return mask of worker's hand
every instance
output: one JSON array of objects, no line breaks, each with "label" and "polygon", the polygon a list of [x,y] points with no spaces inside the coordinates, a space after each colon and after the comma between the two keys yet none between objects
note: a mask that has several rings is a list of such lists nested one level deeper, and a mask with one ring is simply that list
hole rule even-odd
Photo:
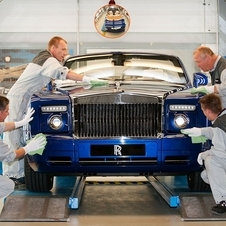
[{"label": "worker's hand", "polygon": [[181,133],[188,135],[190,137],[196,137],[201,136],[201,129],[196,127],[192,127],[194,128],[186,129],[181,130]]},{"label": "worker's hand", "polygon": [[199,153],[198,157],[197,158],[197,162],[201,165],[203,165],[203,159],[204,161],[203,157],[203,153]]},{"label": "worker's hand", "polygon": [[39,134],[37,134],[34,138],[30,140],[28,144],[24,147],[23,147],[25,151],[25,154],[28,154],[32,155],[37,154],[43,155],[42,154],[47,143],[46,138],[46,136],[41,133]]},{"label": "worker's hand", "polygon": [[104,80],[96,79],[98,78],[93,78],[86,76],[84,76],[82,81],[84,84],[86,89],[87,88],[91,88],[97,86],[104,86],[108,85],[108,82]]},{"label": "worker's hand", "polygon": [[25,119],[20,120],[22,121],[15,122],[15,128],[18,128],[28,124],[32,119],[33,121],[33,117],[31,117],[35,111],[34,109],[29,107],[27,112],[24,118]]},{"label": "worker's hand", "polygon": [[191,94],[195,94],[200,93],[207,94],[215,92],[214,91],[214,86],[200,86],[196,88],[193,87],[191,90]]}]

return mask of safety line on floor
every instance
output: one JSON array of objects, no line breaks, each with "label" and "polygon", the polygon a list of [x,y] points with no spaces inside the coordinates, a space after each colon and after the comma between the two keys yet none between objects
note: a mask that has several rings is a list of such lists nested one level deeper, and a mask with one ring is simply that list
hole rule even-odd
[{"label": "safety line on floor", "polygon": [[148,183],[148,181],[86,181],[85,184],[88,185],[143,185]]}]

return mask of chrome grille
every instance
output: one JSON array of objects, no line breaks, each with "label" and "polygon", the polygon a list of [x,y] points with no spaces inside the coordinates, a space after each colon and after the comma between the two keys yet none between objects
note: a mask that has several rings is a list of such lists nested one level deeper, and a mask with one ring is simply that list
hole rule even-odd
[{"label": "chrome grille", "polygon": [[125,104],[96,104],[77,104],[74,106],[75,120],[74,118],[75,128],[75,135],[79,137],[117,137],[121,136],[132,137],[156,137],[161,129],[161,105],[158,103],[147,103]]}]

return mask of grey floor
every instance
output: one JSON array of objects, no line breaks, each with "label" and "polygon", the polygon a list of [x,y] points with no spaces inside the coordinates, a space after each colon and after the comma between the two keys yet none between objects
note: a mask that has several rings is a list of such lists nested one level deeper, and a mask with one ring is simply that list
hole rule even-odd
[{"label": "grey floor", "polygon": [[[1,226],[21,225],[26,226],[30,225],[32,223],[33,226],[47,226],[51,225],[58,226],[72,226],[102,226],[119,225],[127,226],[166,225],[180,226],[185,225],[193,226],[198,225],[225,225],[225,220],[220,220],[184,221],[177,207],[170,207],[167,202],[163,199],[150,183],[147,183],[147,179],[143,177],[118,177],[112,178],[110,177],[96,178],[91,177],[86,179],[87,182],[84,189],[80,204],[78,209],[69,209],[67,222],[0,222]],[[49,194],[32,193],[27,191],[15,191],[10,197],[22,196],[20,197],[37,196],[59,196],[70,197],[74,184],[74,177],[56,177],[54,187]],[[184,177],[163,177],[162,180],[169,185],[174,193],[187,193],[188,191]]]}]

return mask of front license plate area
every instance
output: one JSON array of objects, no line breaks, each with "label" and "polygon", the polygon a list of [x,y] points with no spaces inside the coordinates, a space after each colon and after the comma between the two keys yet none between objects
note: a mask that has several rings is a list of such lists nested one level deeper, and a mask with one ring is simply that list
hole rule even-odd
[{"label": "front license plate area", "polygon": [[143,144],[135,144],[131,145],[91,145],[90,155],[93,156],[144,156],[145,154],[145,145]]}]

